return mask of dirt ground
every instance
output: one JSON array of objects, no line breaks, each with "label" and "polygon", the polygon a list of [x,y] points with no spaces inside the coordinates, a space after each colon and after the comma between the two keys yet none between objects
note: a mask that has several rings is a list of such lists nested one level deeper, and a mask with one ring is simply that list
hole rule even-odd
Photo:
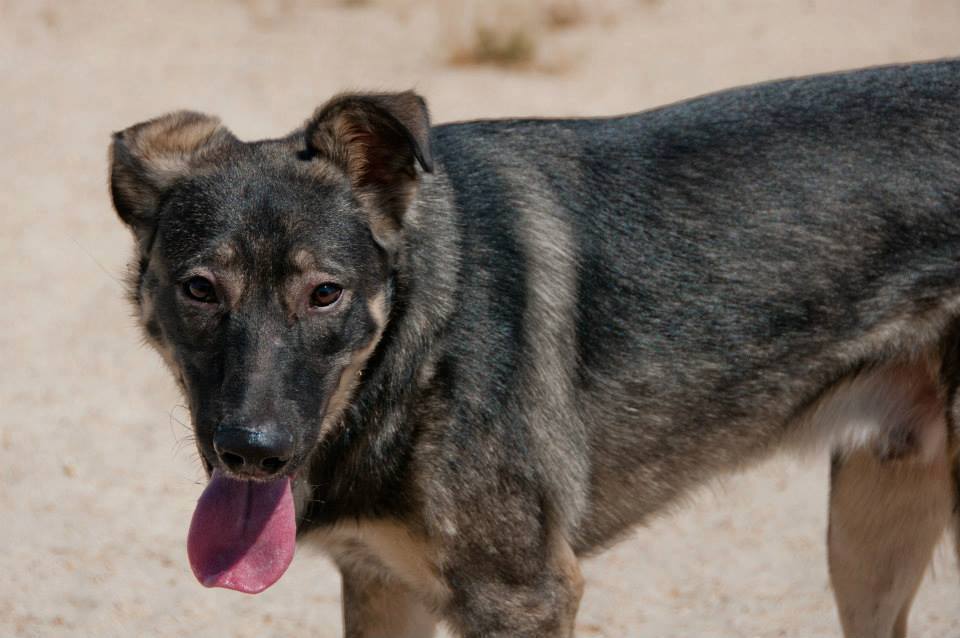
[{"label": "dirt ground", "polygon": [[[187,415],[158,357],[141,345],[119,282],[130,250],[129,236],[113,216],[106,193],[106,150],[109,132],[168,110],[185,107],[216,113],[242,138],[277,135],[294,127],[332,93],[349,88],[416,89],[428,97],[436,121],[510,115],[598,115],[633,111],[733,85],[789,75],[960,54],[960,4],[953,0],[822,1],[670,0],[567,3],[544,19],[546,2],[528,6],[412,0],[115,3],[0,1],[0,361],[0,574],[0,636],[339,636],[339,577],[317,552],[301,547],[290,571],[275,587],[256,597],[199,587],[186,564],[185,535],[202,476],[186,429]],[[577,624],[579,636],[839,636],[825,565],[826,459],[780,460],[719,483],[585,565],[587,589]],[[960,636],[960,584],[951,553],[942,547],[916,602],[912,623],[915,636]],[[524,37],[516,68],[468,65],[477,23],[495,30],[520,29]]]}]

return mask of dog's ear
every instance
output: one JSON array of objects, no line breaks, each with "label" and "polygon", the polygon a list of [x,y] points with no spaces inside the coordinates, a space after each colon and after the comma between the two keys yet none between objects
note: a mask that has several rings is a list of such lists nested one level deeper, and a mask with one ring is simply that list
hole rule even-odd
[{"label": "dog's ear", "polygon": [[370,210],[374,236],[389,250],[395,246],[404,215],[416,191],[418,180],[417,165],[425,172],[432,172],[433,166],[429,143],[430,123],[426,103],[418,94],[408,91],[394,94],[349,94],[335,97],[317,110],[306,126],[305,135],[308,148],[336,164],[346,173],[358,197]]},{"label": "dog's ear", "polygon": [[119,216],[134,232],[143,250],[152,233],[156,212],[162,193],[181,177],[219,156],[224,150],[239,142],[220,122],[218,118],[194,112],[180,111],[138,124],[114,134],[110,150],[110,190],[114,206]]}]

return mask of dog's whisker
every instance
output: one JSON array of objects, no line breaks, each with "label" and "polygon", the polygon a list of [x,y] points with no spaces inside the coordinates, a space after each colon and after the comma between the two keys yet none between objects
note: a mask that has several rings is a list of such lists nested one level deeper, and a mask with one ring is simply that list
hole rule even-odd
[{"label": "dog's whisker", "polygon": [[192,435],[188,435],[183,437],[182,437],[175,442],[173,450],[173,455],[176,456],[180,454],[185,448],[189,449],[192,448],[194,452],[192,460],[199,461],[199,453],[196,452],[196,437]]},{"label": "dog's whisker", "polygon": [[123,289],[126,289],[126,283],[123,278],[119,277],[112,273],[103,265],[101,261],[94,256],[89,250],[74,237],[68,238],[89,258],[90,258],[102,273]]}]

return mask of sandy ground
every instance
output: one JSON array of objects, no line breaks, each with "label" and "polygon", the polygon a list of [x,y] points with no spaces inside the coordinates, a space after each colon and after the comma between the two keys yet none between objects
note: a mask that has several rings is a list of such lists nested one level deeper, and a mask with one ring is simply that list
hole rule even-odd
[{"label": "sandy ground", "polygon": [[[605,114],[632,111],[731,85],[796,74],[960,54],[960,3],[948,1],[624,1],[591,8],[568,29],[535,33],[540,49],[531,70],[455,67],[446,63],[451,42],[462,32],[463,3],[393,2],[311,3],[289,0],[269,2],[52,3],[0,1],[0,341],[0,574],[0,636],[339,636],[339,579],[328,561],[304,548],[281,583],[258,597],[202,589],[188,572],[184,538],[201,476],[186,426],[188,418],[158,357],[140,345],[119,281],[130,249],[128,234],[113,217],[104,185],[109,132],[173,108],[189,107],[219,114],[242,137],[270,136],[290,130],[329,95],[344,88],[416,88],[429,98],[436,121],[483,116]],[[717,485],[585,565],[588,584],[577,627],[580,636],[838,636],[825,565],[826,462],[816,461],[775,461]],[[912,625],[916,636],[960,636],[960,588],[951,553],[942,547],[916,602]]]}]

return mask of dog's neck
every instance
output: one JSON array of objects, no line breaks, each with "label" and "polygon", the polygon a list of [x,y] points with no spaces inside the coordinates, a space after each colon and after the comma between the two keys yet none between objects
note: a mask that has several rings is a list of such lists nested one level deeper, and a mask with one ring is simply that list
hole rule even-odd
[{"label": "dog's neck", "polygon": [[[362,370],[349,403],[332,432],[318,445],[311,464],[306,501],[300,510],[300,533],[342,518],[376,518],[402,513],[415,505],[404,482],[415,443],[421,434],[415,406],[438,405],[439,401],[423,400],[441,391],[435,385],[435,373],[444,348],[444,333],[454,307],[453,300],[459,285],[457,271],[438,268],[437,256],[456,253],[452,243],[458,241],[449,211],[431,208],[428,203],[435,196],[427,190],[414,202],[406,231],[408,235],[387,286],[388,321],[379,342]],[[425,225],[448,227],[452,231],[438,235],[417,232]],[[443,175],[428,176],[425,190],[433,187],[446,188]],[[412,281],[420,282],[418,288],[411,285]]]}]

